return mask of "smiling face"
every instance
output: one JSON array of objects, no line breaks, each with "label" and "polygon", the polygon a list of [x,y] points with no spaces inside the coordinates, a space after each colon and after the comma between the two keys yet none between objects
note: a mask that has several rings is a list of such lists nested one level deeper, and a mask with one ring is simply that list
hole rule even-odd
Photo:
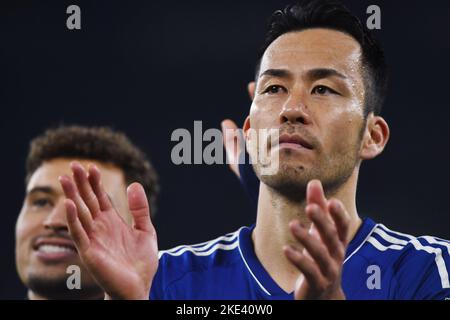
[{"label": "smiling face", "polygon": [[[278,152],[279,160],[279,169],[275,175],[261,175],[261,164],[254,164],[255,170],[262,181],[273,188],[295,193],[303,192],[310,179],[320,179],[326,189],[331,190],[340,186],[351,176],[361,159],[359,152],[366,123],[364,116],[364,102],[365,90],[361,62],[362,56],[360,44],[350,36],[342,32],[326,29],[311,29],[302,31],[286,33],[275,40],[267,49],[262,59],[252,106],[244,129],[279,129],[280,143],[270,147],[269,154],[273,156]],[[255,139],[248,138],[249,152],[254,160],[257,148]]]},{"label": "smiling face", "polygon": [[[64,205],[64,194],[57,178],[64,174],[71,175],[70,162],[77,159],[55,159],[43,163],[32,175],[27,186],[26,195],[16,226],[16,266],[22,282],[30,289],[29,298],[65,299],[72,298],[82,299],[95,298],[103,298],[104,294],[82,264],[69,234],[67,224]],[[95,161],[79,160],[86,168],[89,163],[95,163],[102,172],[102,182],[106,190],[119,212],[127,212],[126,186],[123,172],[116,167]],[[81,270],[81,290],[68,290],[66,280],[71,275],[65,272],[70,265],[78,265]],[[130,217],[126,215],[125,219],[129,221]]]}]

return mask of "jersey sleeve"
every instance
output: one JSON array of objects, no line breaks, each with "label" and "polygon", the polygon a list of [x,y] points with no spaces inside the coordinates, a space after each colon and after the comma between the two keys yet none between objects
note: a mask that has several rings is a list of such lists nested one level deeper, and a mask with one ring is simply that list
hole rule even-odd
[{"label": "jersey sleeve", "polygon": [[164,282],[162,261],[160,260],[158,267],[157,273],[156,273],[152,282],[149,299],[152,300],[164,300],[165,298]]},{"label": "jersey sleeve", "polygon": [[161,251],[159,260],[158,269],[153,280],[150,292],[150,300],[172,300],[181,298],[180,292],[177,292],[173,289],[175,284],[187,274],[192,269],[191,262],[188,255],[172,255]]},{"label": "jersey sleeve", "polygon": [[150,300],[165,300],[170,299],[168,295],[167,289],[174,275],[174,271],[177,271],[171,268],[172,263],[170,261],[170,256],[166,254],[162,254],[159,259],[158,269],[153,280],[150,292]]},{"label": "jersey sleeve", "polygon": [[449,279],[450,257],[450,242],[430,237],[420,237],[409,242],[399,260],[396,264],[396,275],[398,286],[396,292],[396,299],[409,300],[450,300],[450,286]]}]

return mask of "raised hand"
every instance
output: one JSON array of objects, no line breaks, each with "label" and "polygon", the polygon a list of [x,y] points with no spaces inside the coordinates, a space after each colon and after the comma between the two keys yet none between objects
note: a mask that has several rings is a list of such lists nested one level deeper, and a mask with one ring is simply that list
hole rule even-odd
[{"label": "raised hand", "polygon": [[229,165],[229,167],[235,175],[239,178],[240,176],[238,162],[239,164],[239,158],[242,152],[241,148],[242,138],[239,134],[237,125],[231,120],[228,119],[221,122],[222,129],[223,141]]},{"label": "raised hand", "polygon": [[284,252],[287,257],[298,269],[302,273],[295,288],[295,299],[299,300],[308,299],[338,300],[346,298],[342,289],[341,282],[342,269],[346,250],[349,241],[348,236],[350,221],[349,216],[341,201],[335,199],[327,200],[324,195],[323,189],[319,180],[313,180],[307,186],[307,198],[306,215],[312,222],[312,227],[308,229],[296,220],[292,221],[289,226],[291,232],[303,250],[291,245],[285,247]]},{"label": "raised hand", "polygon": [[143,187],[137,183],[130,184],[127,191],[129,209],[134,221],[133,226],[128,225],[115,209],[102,186],[100,172],[96,166],[90,166],[87,173],[81,164],[74,162],[71,166],[73,177],[61,176],[60,181],[66,197],[65,203],[68,224],[70,232],[82,261],[92,275],[110,298],[115,299],[148,299],[152,281],[158,266],[158,257],[157,236],[150,219],[150,208]]}]

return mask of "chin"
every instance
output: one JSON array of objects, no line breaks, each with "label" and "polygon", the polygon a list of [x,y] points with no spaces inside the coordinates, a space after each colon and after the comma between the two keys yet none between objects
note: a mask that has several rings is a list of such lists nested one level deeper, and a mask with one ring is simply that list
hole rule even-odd
[{"label": "chin", "polygon": [[93,279],[82,279],[81,284],[81,289],[68,289],[67,284],[67,279],[71,275],[60,271],[55,268],[48,268],[44,270],[41,268],[30,271],[26,285],[30,290],[40,297],[51,300],[70,299],[102,299],[103,295],[103,292],[99,286],[95,283]]},{"label": "chin", "polygon": [[306,187],[309,181],[317,177],[312,174],[311,170],[308,170],[304,165],[297,162],[294,164],[289,162],[280,163],[279,169],[276,174],[270,175],[259,175],[260,180],[265,184],[273,189],[277,190],[285,194],[295,194],[299,196],[306,193]]},{"label": "chin", "polygon": [[66,273],[66,272],[68,265],[63,265],[59,264],[61,265],[42,266],[44,265],[36,265],[30,268],[29,275],[29,277],[36,277],[44,279],[48,279],[49,281],[53,281],[57,279],[65,279],[70,275]]}]

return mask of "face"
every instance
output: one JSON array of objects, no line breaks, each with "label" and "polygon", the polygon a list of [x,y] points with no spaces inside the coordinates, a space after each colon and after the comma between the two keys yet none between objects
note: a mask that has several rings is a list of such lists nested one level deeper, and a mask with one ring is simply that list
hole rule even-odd
[{"label": "face", "polygon": [[[82,299],[93,298],[103,298],[103,292],[83,266],[77,253],[68,231],[64,205],[64,194],[57,178],[63,174],[70,175],[70,162],[76,160],[86,167],[91,163],[96,164],[102,173],[102,182],[106,190],[119,212],[123,212],[127,215],[125,219],[129,221],[130,217],[127,209],[126,186],[123,172],[114,166],[98,162],[74,159],[55,159],[44,163],[33,173],[27,186],[26,195],[16,226],[16,264],[19,275],[22,281],[29,289],[29,298],[65,299],[72,298]],[[65,272],[70,265],[76,265],[80,267],[81,273],[81,289],[68,290],[66,283],[67,278],[71,275]]]},{"label": "face", "polygon": [[[276,189],[283,189],[287,192],[304,192],[307,183],[312,179],[320,179],[326,190],[337,188],[350,177],[360,161],[359,151],[366,122],[364,118],[364,87],[361,60],[362,55],[360,46],[356,40],[341,32],[325,29],[312,29],[304,31],[288,33],[277,38],[267,49],[262,59],[252,105],[244,129],[279,129],[279,142],[268,146],[266,151],[272,157],[279,155],[279,170],[273,175],[261,175],[261,164],[253,161],[256,173],[264,183]],[[259,150],[257,140],[248,135],[247,140],[249,152],[253,160]]]}]

